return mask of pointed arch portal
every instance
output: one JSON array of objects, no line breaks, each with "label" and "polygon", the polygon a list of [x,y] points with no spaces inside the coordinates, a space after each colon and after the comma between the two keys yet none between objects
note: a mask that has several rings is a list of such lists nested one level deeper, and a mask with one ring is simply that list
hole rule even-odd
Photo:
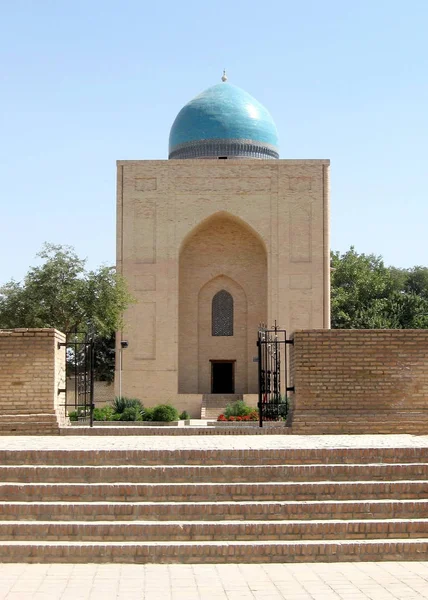
[{"label": "pointed arch portal", "polygon": [[[257,393],[257,364],[253,362],[256,351],[257,328],[260,322],[267,321],[267,257],[265,248],[257,233],[248,226],[226,213],[222,212],[212,216],[197,227],[186,238],[181,248],[179,262],[179,338],[178,342],[179,368],[179,393],[224,393],[223,388],[236,393]],[[213,379],[215,373],[222,373],[223,381]]]}]

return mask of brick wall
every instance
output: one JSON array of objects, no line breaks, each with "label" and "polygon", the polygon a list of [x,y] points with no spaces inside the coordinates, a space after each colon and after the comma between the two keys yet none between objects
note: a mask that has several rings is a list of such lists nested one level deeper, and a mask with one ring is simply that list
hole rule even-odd
[{"label": "brick wall", "polygon": [[0,433],[39,433],[58,432],[58,423],[62,421],[62,406],[64,402],[63,394],[58,396],[58,388],[65,388],[65,348],[58,349],[58,342],[65,342],[65,335],[53,329],[14,329],[12,330],[0,330]]},{"label": "brick wall", "polygon": [[293,433],[403,433],[428,433],[428,330],[309,330],[296,332],[290,358],[291,377],[295,386],[293,420]]},{"label": "brick wall", "polygon": [[[102,407],[113,402],[115,397],[114,388],[114,384],[102,381],[94,381],[94,402],[96,407]],[[70,398],[74,398],[75,388],[75,380],[72,376],[67,379],[67,390],[70,395]]]}]

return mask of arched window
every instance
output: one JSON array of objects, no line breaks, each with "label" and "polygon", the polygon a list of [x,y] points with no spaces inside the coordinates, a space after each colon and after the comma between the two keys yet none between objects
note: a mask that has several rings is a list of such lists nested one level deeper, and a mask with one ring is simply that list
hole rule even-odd
[{"label": "arched window", "polygon": [[233,296],[225,290],[222,290],[214,295],[212,302],[212,336],[233,336]]}]

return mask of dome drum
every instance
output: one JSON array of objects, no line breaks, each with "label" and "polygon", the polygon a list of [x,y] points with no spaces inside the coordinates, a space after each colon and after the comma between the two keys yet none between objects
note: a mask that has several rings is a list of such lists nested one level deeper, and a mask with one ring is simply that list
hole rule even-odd
[{"label": "dome drum", "polygon": [[247,158],[262,159],[278,159],[279,155],[277,149],[272,145],[249,140],[239,139],[208,139],[188,142],[177,146],[169,153],[169,159],[216,159],[220,158],[243,159]]}]

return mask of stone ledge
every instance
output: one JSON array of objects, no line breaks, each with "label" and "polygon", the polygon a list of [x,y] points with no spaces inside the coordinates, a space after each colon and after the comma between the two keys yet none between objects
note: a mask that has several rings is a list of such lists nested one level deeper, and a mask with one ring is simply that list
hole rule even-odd
[{"label": "stone ledge", "polygon": [[[169,422],[153,421],[94,421],[93,428],[102,427],[115,427],[119,428],[128,427],[165,427],[163,426],[172,427],[180,427],[184,426],[184,421],[173,421]],[[79,426],[84,426],[88,427],[88,423],[83,421],[71,421],[70,423],[72,427]]]}]

